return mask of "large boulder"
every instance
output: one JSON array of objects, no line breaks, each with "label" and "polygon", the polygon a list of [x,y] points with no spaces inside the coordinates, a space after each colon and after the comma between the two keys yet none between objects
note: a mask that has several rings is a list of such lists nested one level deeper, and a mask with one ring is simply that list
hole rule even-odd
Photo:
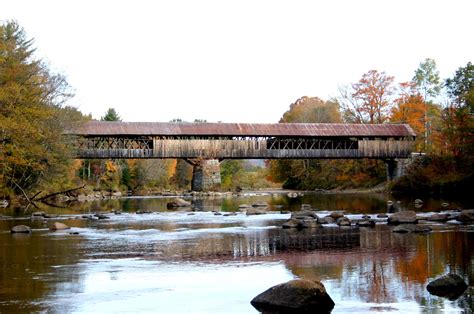
[{"label": "large boulder", "polygon": [[438,278],[430,282],[427,286],[427,290],[432,294],[437,296],[446,297],[451,300],[455,300],[461,296],[467,288],[468,286],[461,277],[455,274],[448,274]]},{"label": "large boulder", "polygon": [[412,224],[401,224],[397,226],[391,230],[396,233],[411,233],[409,232],[416,233],[427,233],[433,230],[428,226],[424,225]]},{"label": "large boulder", "polygon": [[180,198],[175,198],[175,199],[167,203],[167,208],[169,209],[173,208],[186,207],[191,207],[191,203]]},{"label": "large boulder", "polygon": [[298,219],[308,219],[306,218],[318,219],[318,215],[313,211],[309,210],[300,210],[302,211],[292,212],[291,217],[291,218]]},{"label": "large boulder", "polygon": [[250,303],[259,311],[265,313],[330,313],[335,304],[331,298],[327,293],[323,284],[319,282],[314,281],[297,279],[274,286],[265,291],[254,298]]},{"label": "large boulder", "polygon": [[51,225],[49,229],[53,231],[62,230],[70,229],[70,227],[63,223],[59,222],[55,222],[55,223]]},{"label": "large boulder", "polygon": [[457,218],[457,220],[461,222],[468,223],[474,222],[474,209],[469,209],[465,210],[462,210]]},{"label": "large boulder", "polygon": [[416,211],[402,211],[393,214],[388,218],[387,222],[390,224],[402,224],[413,223],[417,223]]},{"label": "large boulder", "polygon": [[31,228],[29,226],[23,225],[18,225],[11,228],[11,233],[31,233]]}]

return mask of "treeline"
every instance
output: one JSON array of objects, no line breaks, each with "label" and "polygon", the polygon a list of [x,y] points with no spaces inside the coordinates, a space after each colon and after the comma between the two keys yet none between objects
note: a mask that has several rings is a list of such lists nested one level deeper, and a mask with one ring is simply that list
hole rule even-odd
[{"label": "treeline", "polygon": [[[395,78],[384,72],[371,70],[364,74],[358,82],[340,88],[339,97],[326,101],[317,98],[303,97],[297,100],[282,117],[280,122],[347,123],[408,123],[417,134],[415,150],[426,154],[406,170],[408,174],[393,183],[392,190],[398,192],[448,193],[466,191],[472,186],[474,174],[474,120],[474,66],[471,62],[457,70],[453,77],[442,80],[439,76],[434,59],[426,59],[419,65],[410,81],[395,84]],[[326,189],[372,187],[386,180],[385,165],[382,161],[372,160],[277,160],[269,162],[271,180],[283,182],[283,187],[301,189]]]},{"label": "treeline", "polygon": [[[0,198],[9,199],[19,195],[29,196],[69,189],[86,184],[91,190],[124,191],[129,190],[145,194],[164,189],[189,190],[192,176],[192,167],[182,160],[74,160],[63,131],[92,118],[67,105],[67,101],[74,95],[64,76],[51,72],[45,62],[36,58],[33,43],[15,21],[0,24]],[[439,76],[434,60],[427,59],[422,62],[410,81],[396,84],[394,78],[386,73],[372,70],[364,74],[358,82],[340,88],[339,96],[326,101],[315,97],[301,97],[282,116],[280,122],[391,123],[409,123],[417,134],[416,150],[427,154],[408,170],[408,175],[393,184],[394,191],[446,192],[473,185],[473,150],[474,76],[474,66],[470,63],[458,69],[453,77],[442,80]],[[370,187],[386,181],[384,162],[375,160],[283,160],[267,161],[266,166],[256,162],[230,160],[221,163],[222,190],[271,187],[281,183],[285,188],[308,189],[324,189]],[[121,121],[120,114],[111,108],[103,115],[102,120]],[[206,123],[201,118],[194,122]],[[176,123],[184,121],[175,118]]]}]

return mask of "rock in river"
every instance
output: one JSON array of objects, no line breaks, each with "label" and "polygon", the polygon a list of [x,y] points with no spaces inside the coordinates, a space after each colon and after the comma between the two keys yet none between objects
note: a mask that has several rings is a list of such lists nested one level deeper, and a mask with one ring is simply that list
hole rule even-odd
[{"label": "rock in river", "polygon": [[167,207],[168,209],[172,208],[185,207],[190,207],[191,205],[191,203],[180,198],[177,198],[173,200],[172,201],[167,203]]},{"label": "rock in river", "polygon": [[18,225],[11,228],[11,233],[31,233],[31,228],[25,225]]},{"label": "rock in river", "polygon": [[375,227],[375,222],[373,220],[365,219],[363,220],[361,220],[356,223],[359,227]]},{"label": "rock in river", "polygon": [[390,224],[398,224],[413,223],[417,223],[416,211],[402,211],[393,214],[388,218],[387,222]]},{"label": "rock in river", "polygon": [[340,226],[351,226],[351,220],[348,218],[344,216],[342,217],[341,217],[336,220],[336,224]]},{"label": "rock in river", "polygon": [[56,222],[52,225],[51,225],[49,229],[53,231],[61,230],[70,229],[70,227],[63,223],[57,222]]},{"label": "rock in river", "polygon": [[250,208],[246,211],[246,215],[259,215],[266,214],[266,211],[264,209],[254,208]]},{"label": "rock in river", "polygon": [[291,217],[291,218],[298,219],[302,219],[309,218],[318,219],[318,215],[313,211],[309,210],[302,210],[300,211],[292,212]]},{"label": "rock in river", "polygon": [[316,281],[298,279],[293,280],[274,286],[263,292],[254,298],[251,303],[257,310],[263,313],[330,313],[335,304],[331,298],[327,293],[323,284]]},{"label": "rock in river", "polygon": [[464,293],[468,286],[461,277],[455,274],[448,274],[438,278],[430,282],[427,286],[427,290],[432,294],[437,296],[446,297],[451,300],[455,300]]},{"label": "rock in river", "polygon": [[391,231],[398,233],[407,233],[411,232],[416,233],[426,233],[431,231],[432,229],[429,227],[424,225],[412,224],[401,224],[397,226]]},{"label": "rock in river", "polygon": [[462,210],[459,215],[457,219],[458,221],[466,223],[474,222],[474,209],[469,209],[465,210]]}]

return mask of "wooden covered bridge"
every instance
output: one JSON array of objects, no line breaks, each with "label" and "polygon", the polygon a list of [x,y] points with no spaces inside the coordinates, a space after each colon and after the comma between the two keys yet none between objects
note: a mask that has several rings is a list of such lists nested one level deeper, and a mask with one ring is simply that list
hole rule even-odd
[{"label": "wooden covered bridge", "polygon": [[266,124],[222,123],[163,123],[90,121],[76,128],[68,133],[75,138],[76,157],[81,159],[94,158],[132,159],[141,158],[183,158],[194,166],[193,179],[193,190],[205,190],[220,182],[219,162],[224,159],[264,159],[361,158],[378,158],[386,161],[389,179],[397,175],[397,159],[410,157],[415,136],[413,130],[406,124],[338,124],[288,123]]}]

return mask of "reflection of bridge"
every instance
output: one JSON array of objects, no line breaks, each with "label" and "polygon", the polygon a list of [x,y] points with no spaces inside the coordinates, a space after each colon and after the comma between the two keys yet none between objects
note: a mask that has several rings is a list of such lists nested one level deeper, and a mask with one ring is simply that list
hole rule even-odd
[{"label": "reflection of bridge", "polygon": [[218,160],[233,158],[238,159],[277,159],[344,158],[379,158],[387,161],[389,177],[393,177],[396,167],[396,159],[410,157],[415,134],[408,125],[384,124],[373,125],[353,124],[312,124],[308,123],[276,124],[203,123],[145,123],[107,122],[91,121],[77,128],[69,133],[76,136],[77,158],[182,158],[194,165],[193,189],[198,190],[206,189],[220,181]]}]

